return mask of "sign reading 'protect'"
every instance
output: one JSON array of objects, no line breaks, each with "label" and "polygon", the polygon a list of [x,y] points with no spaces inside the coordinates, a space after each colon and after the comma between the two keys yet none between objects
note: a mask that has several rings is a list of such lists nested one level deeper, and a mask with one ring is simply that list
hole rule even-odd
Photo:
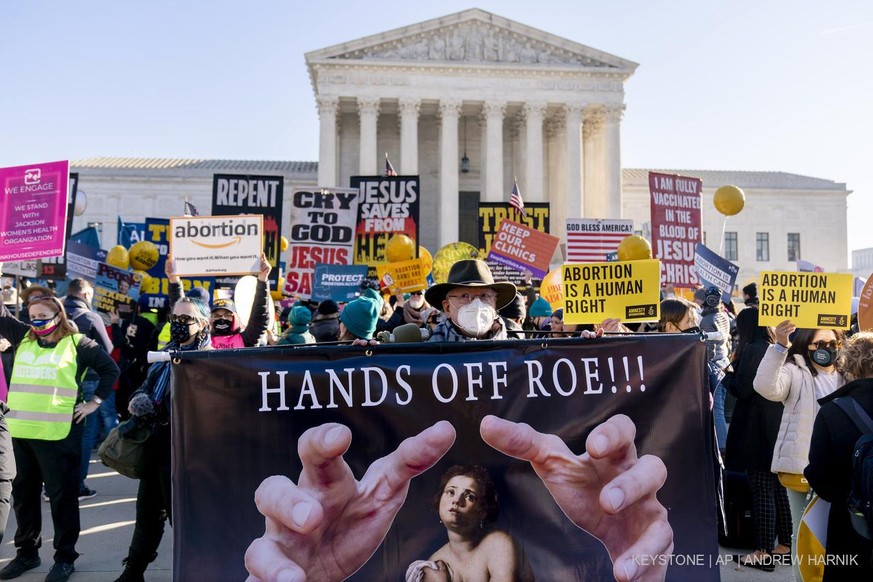
[{"label": "sign reading 'protect'", "polygon": [[182,217],[170,218],[169,236],[170,254],[175,262],[176,273],[180,276],[203,275],[244,275],[258,272],[262,250],[263,217],[259,215],[240,215],[236,216]]}]

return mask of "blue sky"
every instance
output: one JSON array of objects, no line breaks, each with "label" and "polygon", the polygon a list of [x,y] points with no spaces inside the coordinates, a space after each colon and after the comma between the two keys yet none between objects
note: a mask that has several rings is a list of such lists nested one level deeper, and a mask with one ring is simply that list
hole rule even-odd
[{"label": "blue sky", "polygon": [[628,167],[785,171],[845,182],[854,193],[849,198],[849,249],[873,247],[873,175],[871,163],[873,75],[869,74],[873,52],[873,3],[866,0],[824,2],[808,0],[734,1],[554,0],[524,1],[358,2],[330,0],[308,3],[285,0],[152,0],[142,2],[36,0],[0,2],[0,166],[97,156],[126,156],[282,160],[318,160],[317,114],[303,55],[310,51],[473,7],[477,7],[641,64],[627,85],[622,138],[622,165]]}]

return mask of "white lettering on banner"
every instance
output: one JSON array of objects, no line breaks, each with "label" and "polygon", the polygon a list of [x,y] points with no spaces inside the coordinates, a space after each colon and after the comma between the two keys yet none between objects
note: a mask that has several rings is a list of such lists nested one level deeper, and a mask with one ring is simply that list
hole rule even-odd
[{"label": "white lettering on banner", "polygon": [[223,206],[254,207],[275,207],[277,194],[280,183],[278,180],[230,179],[217,179],[217,186],[216,205]]},{"label": "white lettering on banner", "polygon": [[[378,367],[327,369],[320,371],[306,370],[299,376],[288,377],[289,371],[259,372],[262,397],[259,412],[289,411],[288,401],[296,402],[292,410],[312,410],[379,406],[392,396],[397,405],[406,406],[412,401],[413,389],[409,381],[412,371],[410,365],[401,365],[391,372]],[[524,368],[527,377],[526,398],[553,397],[569,397],[575,394],[600,396],[608,385],[607,394],[646,392],[643,355],[634,357],[580,358],[576,361],[563,357],[554,361],[526,360]],[[431,391],[438,402],[448,404],[459,398],[470,401],[503,399],[508,389],[508,361],[485,362],[440,363],[430,374]]]}]

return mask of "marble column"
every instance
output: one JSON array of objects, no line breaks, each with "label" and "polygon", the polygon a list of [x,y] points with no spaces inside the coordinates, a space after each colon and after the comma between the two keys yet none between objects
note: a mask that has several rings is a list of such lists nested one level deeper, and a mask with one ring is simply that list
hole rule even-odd
[{"label": "marble column", "polygon": [[565,117],[565,143],[564,147],[565,153],[567,214],[568,218],[582,218],[583,202],[582,169],[583,165],[582,136],[582,123],[584,106],[578,105],[566,105],[564,109]]},{"label": "marble column", "polygon": [[484,201],[491,202],[499,202],[503,200],[506,194],[503,182],[504,165],[503,160],[503,122],[506,106],[505,102],[486,102],[483,109],[486,123],[485,140],[486,151],[485,156],[485,178]]},{"label": "marble column", "polygon": [[419,174],[418,165],[418,122],[421,100],[410,98],[401,98],[398,103],[399,108],[401,129],[400,134],[401,164],[400,174],[405,175],[415,175]]},{"label": "marble column", "polygon": [[458,120],[462,104],[460,100],[449,99],[441,101],[439,105],[440,127],[440,191],[438,241],[438,248],[458,240],[459,232],[458,226],[459,216]]},{"label": "marble column", "polygon": [[545,121],[544,131],[546,139],[544,183],[546,190],[545,196],[550,206],[550,233],[563,239],[565,232],[568,202],[565,169],[567,165],[565,146],[566,118],[563,110],[558,110]]},{"label": "marble column", "polygon": [[605,214],[604,195],[603,164],[602,150],[600,142],[604,119],[604,113],[601,107],[587,107],[584,112],[583,123],[583,145],[584,183],[583,218],[611,218]]},{"label": "marble column", "polygon": [[604,157],[604,204],[607,217],[617,219],[622,217],[622,187],[620,141],[620,125],[624,110],[624,105],[612,105],[604,108],[604,124],[601,138]]},{"label": "marble column", "polygon": [[361,97],[357,99],[360,124],[359,163],[359,173],[363,176],[372,176],[381,174],[378,167],[377,136],[377,130],[380,101],[379,97]]},{"label": "marble column", "polygon": [[338,152],[337,125],[337,114],[339,110],[339,98],[334,96],[317,96],[317,105],[320,124],[319,158],[318,171],[318,187],[337,187],[337,156]]},{"label": "marble column", "polygon": [[526,163],[525,184],[522,194],[523,199],[533,202],[545,202],[543,191],[543,118],[546,107],[546,103],[526,102],[523,107],[525,118],[526,137],[525,142]]}]

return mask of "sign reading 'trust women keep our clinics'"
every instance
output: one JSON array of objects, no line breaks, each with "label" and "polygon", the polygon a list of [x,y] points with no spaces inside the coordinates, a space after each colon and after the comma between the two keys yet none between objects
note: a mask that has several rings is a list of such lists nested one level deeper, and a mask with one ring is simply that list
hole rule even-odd
[{"label": "sign reading 'trust women keep our clinics'", "polygon": [[760,285],[759,325],[774,326],[785,320],[791,320],[798,328],[827,328],[848,329],[850,325],[851,303],[853,288],[853,276],[849,274],[771,271],[762,273]]},{"label": "sign reading 'trust women keep our clinics'", "polygon": [[169,236],[170,254],[175,262],[176,273],[181,276],[200,275],[244,275],[258,272],[262,253],[263,219],[262,215],[239,215],[235,216],[183,217],[170,218]]},{"label": "sign reading 'trust women keep our clinics'", "polygon": [[626,322],[658,321],[659,317],[660,275],[660,262],[654,259],[618,262],[588,263],[565,263],[562,267],[564,322],[572,324],[597,324],[608,318],[616,318]]}]

